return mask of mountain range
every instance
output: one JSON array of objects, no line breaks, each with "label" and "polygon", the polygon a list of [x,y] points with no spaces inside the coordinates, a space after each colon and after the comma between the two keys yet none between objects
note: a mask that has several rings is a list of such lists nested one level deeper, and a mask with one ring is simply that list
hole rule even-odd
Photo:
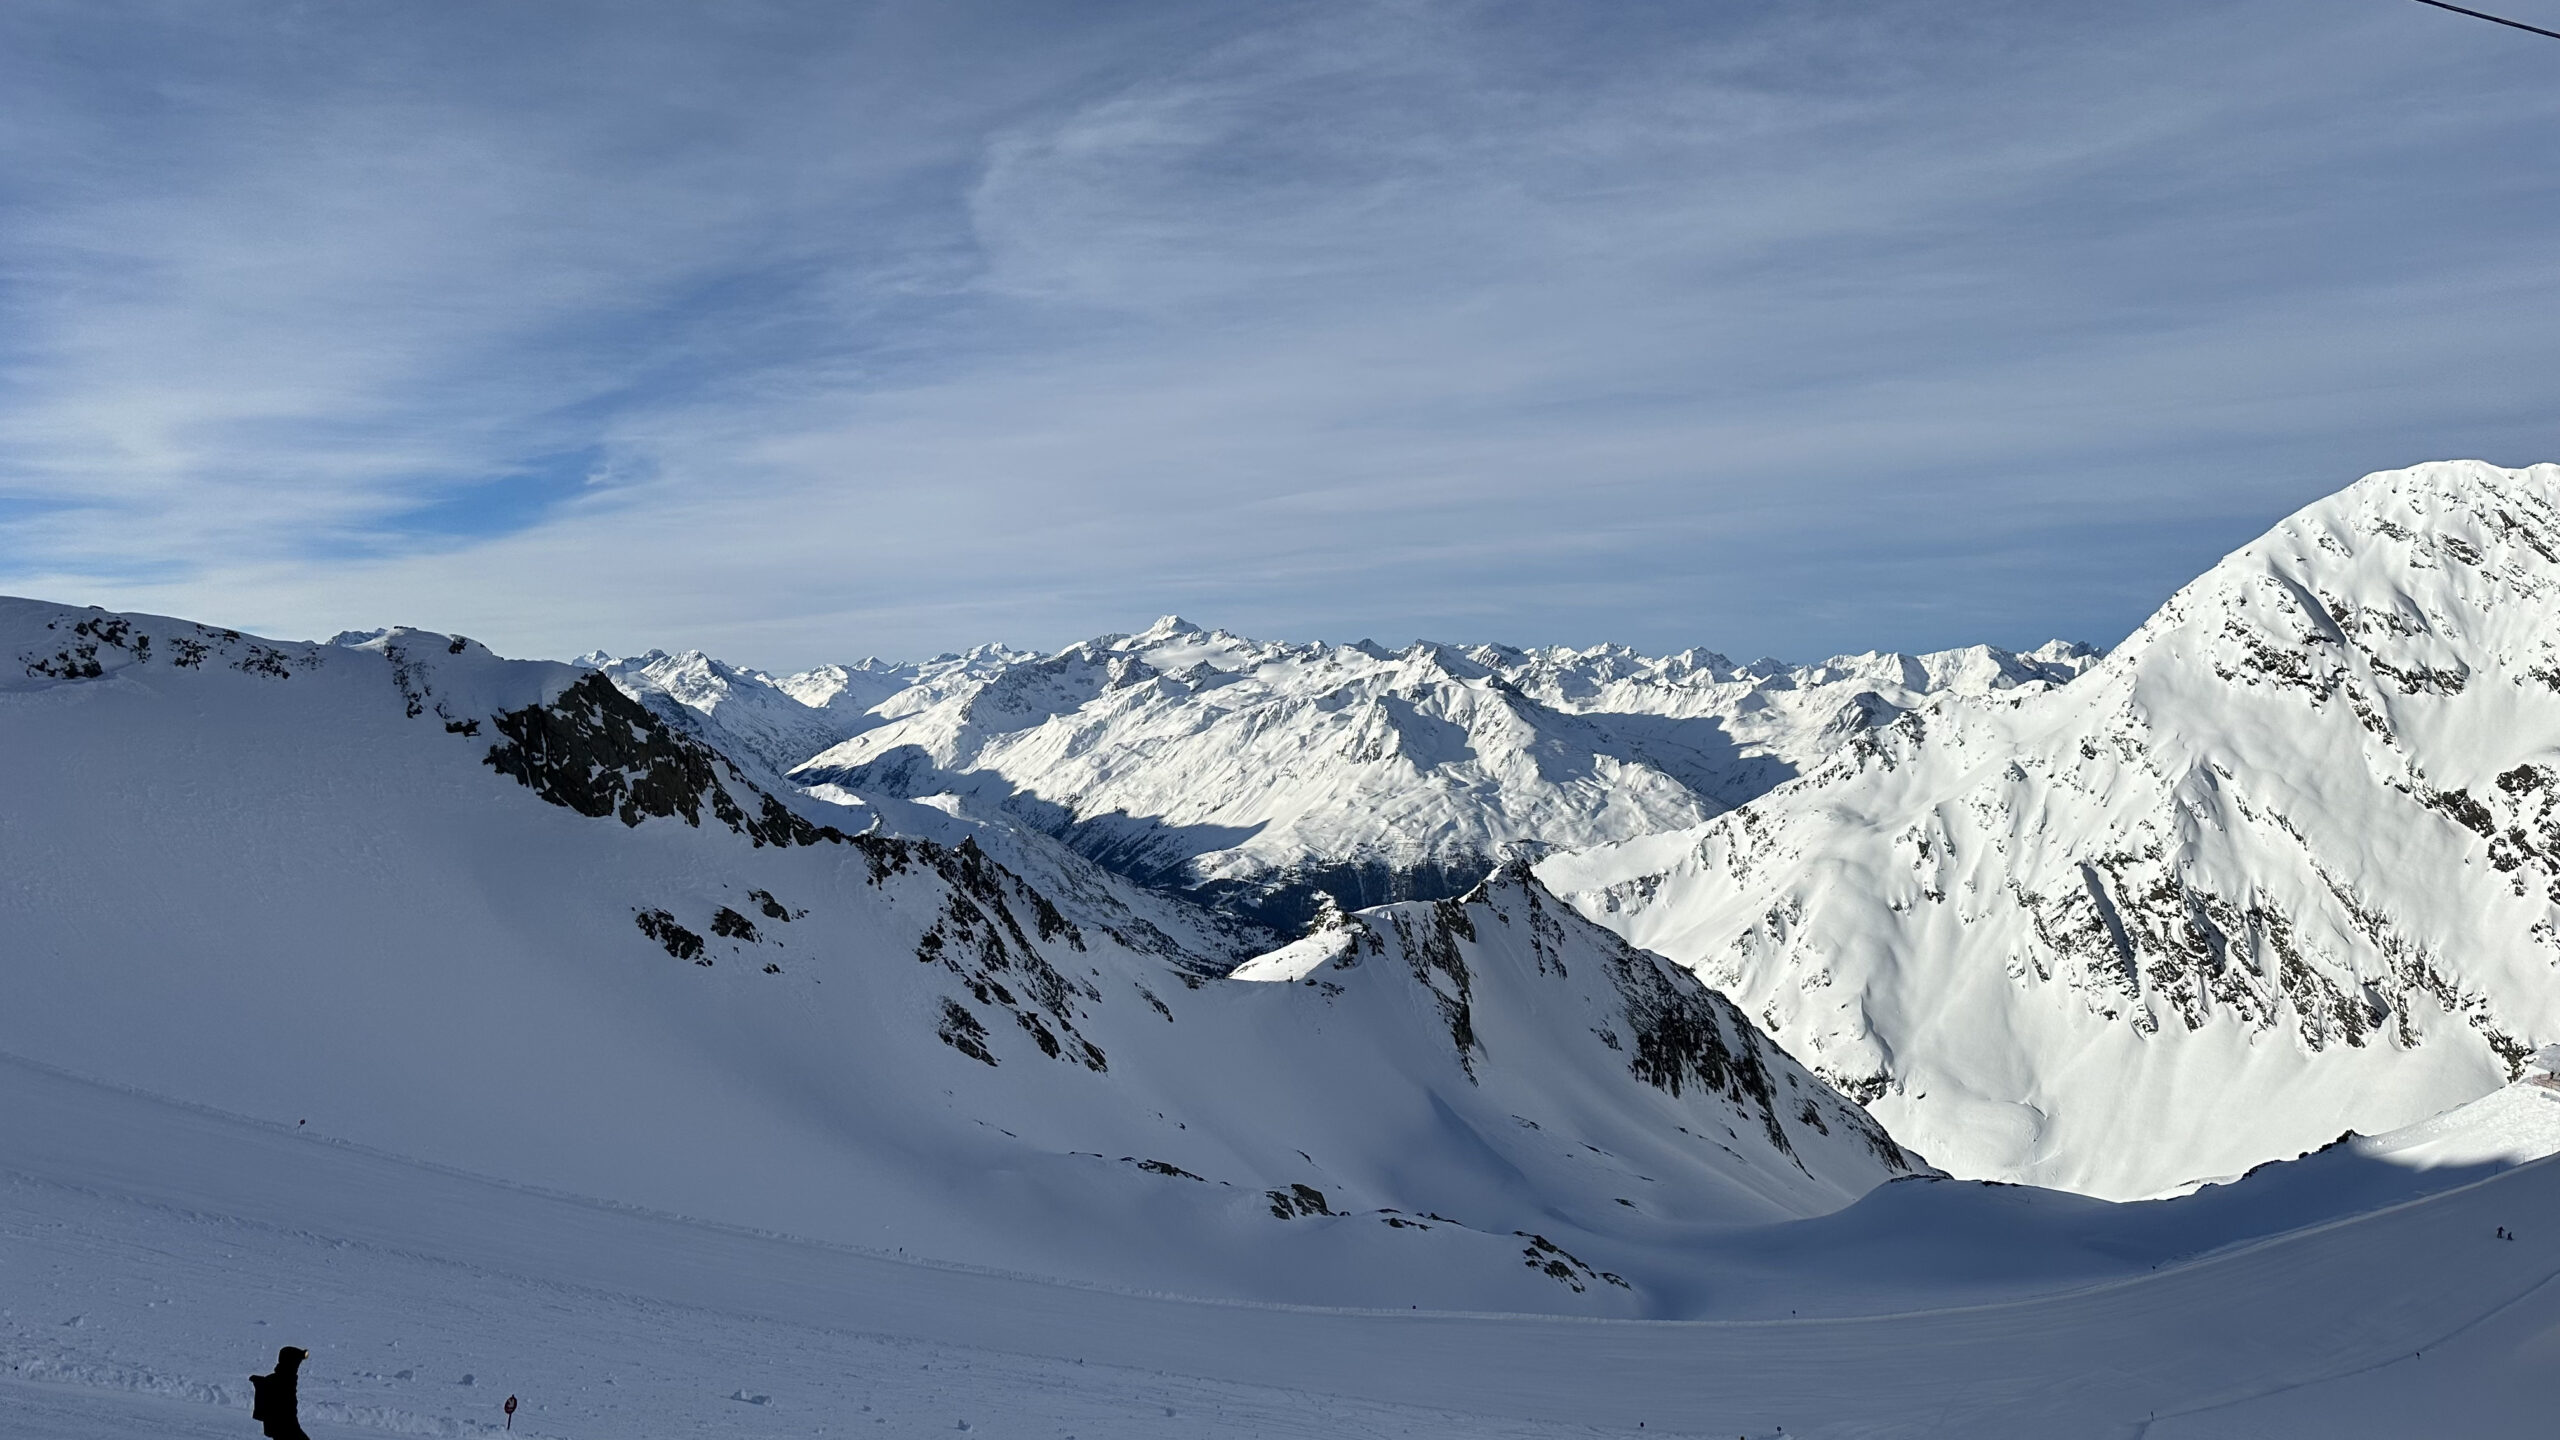
[{"label": "mountain range", "polygon": [[[1260,642],[1175,619],[1045,654],[993,645],[912,664],[867,660],[777,677],[688,651],[537,667],[551,702],[574,692],[692,754],[687,777],[726,775],[750,827],[789,821],[858,842],[975,854],[1098,944],[1193,983],[1267,971],[1261,957],[1366,907],[1451,901],[1528,861],[1571,910],[1696,973],[1835,1087],[1871,1107],[1902,1146],[1961,1173],[2126,1197],[2166,1192],[2432,1114],[2511,1080],[2529,1051],[2560,1036],[2560,657],[2560,511],[2552,471],[2456,462],[2378,474],[2301,511],[2185,588],[2107,657],[2077,645],[1848,656],[1803,666],[1624,650]],[[364,632],[298,648],[194,625],[20,603],[13,612],[26,695],[145,676],[195,683],[171,636],[341,672],[376,654],[405,710],[464,703],[419,687],[496,658],[410,631]],[[234,742],[198,732],[136,744],[211,754]],[[494,725],[494,699],[479,698],[457,724]],[[107,643],[158,630],[156,654]]]},{"label": "mountain range", "polygon": [[1694,978],[1573,914],[1516,864],[1456,897],[1335,917],[1346,942],[1319,966],[1226,978],[1053,901],[965,835],[954,844],[834,825],[840,806],[759,785],[755,775],[580,666],[500,659],[469,639],[397,629],[320,645],[271,640],[169,618],[0,601],[1,788],[13,797],[0,836],[11,1002],[0,1014],[0,1052],[87,1077],[507,1181],[728,1223],[1090,1281],[1282,1300],[1626,1314],[1677,1312],[1700,1230],[1820,1214],[1924,1165]]},{"label": "mountain range", "polygon": [[1145,909],[1210,970],[1269,948],[1334,908],[1459,893],[1510,856],[1526,858],[1585,915],[1701,974],[1918,1151],[1962,1173],[2127,1197],[2171,1191],[2362,1131],[2399,1127],[2492,1089],[2560,1031],[2560,629],[2550,618],[2560,542],[2551,471],[2451,462],[2377,474],[2294,515],[2184,589],[2104,660],[2083,645],[1849,656],[1810,666],[1594,649],[1264,643],[1175,620],[1041,654],[990,646],[912,666],[869,662],[776,679],[689,654],[607,664],[629,691],[816,795],[867,807],[914,806],[888,826],[971,823],[1004,835],[1009,863]]},{"label": "mountain range", "polygon": [[2036,691],[2067,681],[2096,659],[2086,647],[2057,641],[2022,655],[1981,646],[1918,656],[1875,652],[1796,667],[1765,659],[1742,666],[1709,651],[1650,658],[1625,649],[1292,644],[1257,641],[1166,617],[1139,634],[1104,636],[1046,655],[989,647],[916,665],[836,666],[779,679],[690,653],[601,662],[617,683],[804,786],[843,801],[915,800],[1053,839],[1111,871],[1235,916],[1292,932],[1312,919],[1323,896],[1345,907],[1460,894],[1509,855],[1639,836],[1696,823],[1765,792],[1859,735],[1938,695]]},{"label": "mountain range", "polygon": [[512,661],[462,636],[390,628],[294,642],[171,617],[0,598],[0,1272],[0,1435],[225,1434],[238,1355],[314,1334],[313,1433],[490,1433],[480,1374],[525,1376],[524,1435],[971,1430],[973,1414],[1101,1433],[1965,1435],[2505,1433],[2539,1415],[2551,1337],[2560,1077],[2560,470],[2455,462],[2371,475],[2222,560],[2105,657],[2073,644],[1736,665],[1713,653],[1265,643],[1172,620],[1045,654],[1005,648],[774,676],[693,653]]}]

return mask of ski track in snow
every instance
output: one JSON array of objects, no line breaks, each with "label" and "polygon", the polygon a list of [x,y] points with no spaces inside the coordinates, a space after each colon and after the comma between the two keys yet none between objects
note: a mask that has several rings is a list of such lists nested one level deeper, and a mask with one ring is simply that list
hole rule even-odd
[{"label": "ski track in snow", "polygon": [[525,1397],[516,1433],[545,1437],[976,1434],[997,1437],[1776,1435],[1819,1437],[2511,1434],[2548,1415],[2560,1306],[2560,1163],[2542,1161],[2440,1194],[2121,1279],[1991,1304],[1828,1319],[1672,1323],[1296,1309],[1118,1293],[927,1265],[526,1191],[0,1062],[0,1436],[245,1435],[246,1375],[286,1342],[313,1348],[302,1391],[314,1436],[492,1434],[506,1393]]}]

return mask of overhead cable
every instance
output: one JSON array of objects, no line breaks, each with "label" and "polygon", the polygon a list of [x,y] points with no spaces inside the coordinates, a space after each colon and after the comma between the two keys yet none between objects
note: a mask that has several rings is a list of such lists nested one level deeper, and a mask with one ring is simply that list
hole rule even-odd
[{"label": "overhead cable", "polygon": [[2448,3],[2444,0],[2417,0],[2418,3],[2551,38],[2560,39],[2560,32]]}]

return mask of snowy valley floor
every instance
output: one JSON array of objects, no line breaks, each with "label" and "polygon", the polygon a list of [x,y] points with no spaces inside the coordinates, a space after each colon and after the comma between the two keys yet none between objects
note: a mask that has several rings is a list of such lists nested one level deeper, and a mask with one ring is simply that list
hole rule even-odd
[{"label": "snowy valley floor", "polygon": [[[2560,1167],[2548,1160],[2150,1269],[2140,1254],[2167,1222],[2232,1226],[2241,1204],[2143,1211],[2023,1190],[1920,1181],[1734,1254],[1804,1252],[1799,1292],[1736,1274],[1736,1305],[1762,1318],[1666,1323],[1290,1309],[1105,1292],[915,1263],[528,1192],[0,1061],[0,1435],[60,1439],[249,1436],[245,1376],[287,1342],[310,1347],[303,1401],[314,1438],[495,1433],[506,1394],[524,1397],[515,1430],[529,1439],[682,1436],[1200,1437],[1929,1436],[2382,1436],[2543,1433],[2560,1399]],[[1859,1281],[1860,1257],[1934,1246],[1953,1252]],[[1930,1303],[1937,1269],[1979,1276],[1965,1304]],[[2125,1272],[2089,1277],[2093,1252],[2117,1254]],[[2090,1243],[2057,1248],[2057,1224]]]}]

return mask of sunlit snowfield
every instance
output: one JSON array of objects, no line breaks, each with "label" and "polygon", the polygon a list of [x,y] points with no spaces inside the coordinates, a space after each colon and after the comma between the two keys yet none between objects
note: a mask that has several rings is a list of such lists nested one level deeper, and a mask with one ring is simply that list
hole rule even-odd
[{"label": "sunlit snowfield", "polygon": [[[310,1346],[303,1401],[314,1437],[495,1432],[504,1395],[522,1396],[516,1431],[531,1437],[981,1434],[1000,1437],[1391,1436],[2178,1436],[2526,1434],[2548,1420],[2560,1348],[2560,1164],[2416,1171],[2378,1165],[2265,1185],[2266,1203],[2108,1207],[2051,1192],[1907,1181],[1843,1215],[1734,1243],[1734,1319],[1672,1324],[1195,1303],[919,1264],[525,1191],[8,1064],[0,1066],[0,1434],[68,1440],[248,1434],[246,1376],[285,1342]],[[2560,1101],[2516,1093],[2489,1130],[2553,1123]],[[2262,1229],[2289,1207],[2315,1224],[2215,1248],[2215,1233]],[[2328,1221],[2321,1206],[2382,1202],[2433,1183],[2456,1188]],[[1954,1275],[1973,1303],[1939,1303]]]}]

